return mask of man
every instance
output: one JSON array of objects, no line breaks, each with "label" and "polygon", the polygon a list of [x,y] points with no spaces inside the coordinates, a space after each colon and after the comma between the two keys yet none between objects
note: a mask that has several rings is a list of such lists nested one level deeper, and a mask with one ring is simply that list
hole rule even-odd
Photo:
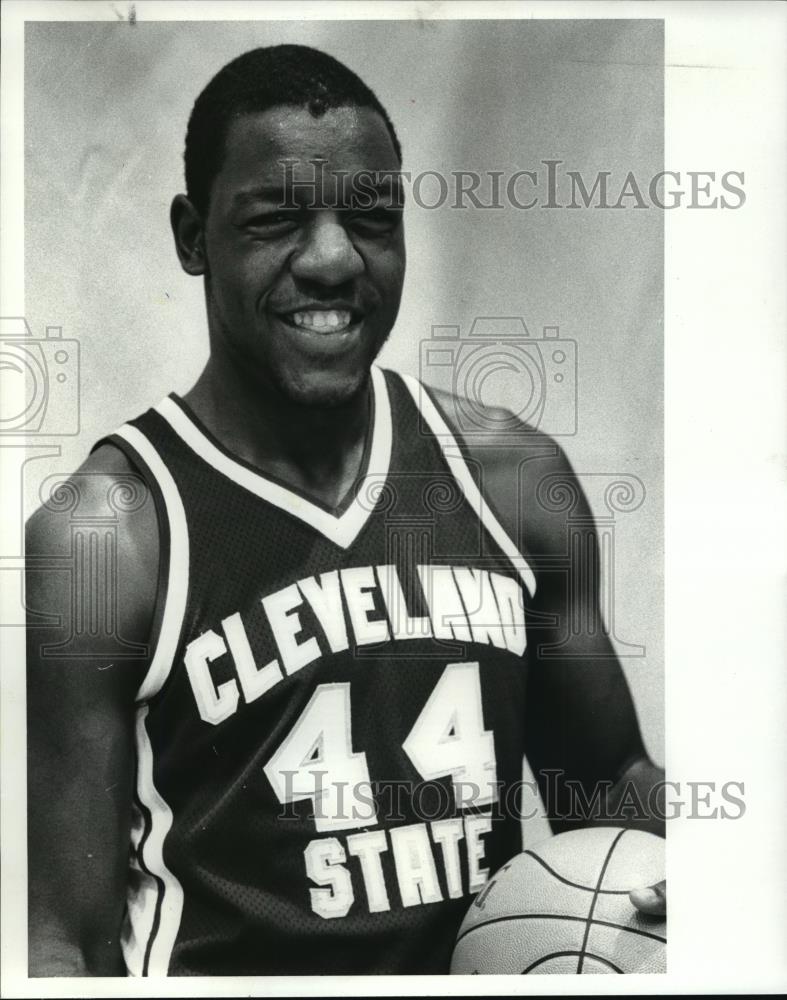
[{"label": "man", "polygon": [[[118,602],[121,633],[144,654],[109,664],[88,626],[77,658],[57,658],[57,630],[39,628],[34,614],[28,630],[30,964],[32,975],[356,973],[446,972],[462,914],[490,874],[521,848],[519,820],[510,805],[525,753],[542,787],[559,770],[591,799],[599,786],[612,806],[633,787],[646,796],[661,774],[646,758],[627,686],[603,629],[592,627],[596,581],[568,581],[554,558],[564,553],[566,521],[539,501],[536,487],[549,475],[573,480],[568,462],[551,440],[524,426],[516,442],[493,435],[471,448],[453,425],[451,399],[373,365],[396,320],[405,271],[404,225],[396,181],[402,155],[393,126],[376,97],[351,71],[323,53],[297,45],[248,52],[225,67],[200,94],[189,121],[185,157],[187,194],[174,198],[170,217],[181,267],[205,282],[210,361],[186,397],[171,396],[97,445],[73,480],[83,513],[105,511],[107,491],[143,479],[149,500],[118,514]],[[28,608],[69,622],[70,580],[36,570],[36,559],[70,552],[70,522],[58,504],[46,504],[28,523]],[[593,820],[572,810],[564,783],[550,805],[555,830]],[[661,889],[634,897],[643,910],[661,907]],[[510,480],[525,453],[527,474],[518,496]],[[358,177],[376,178],[373,199],[358,196]],[[562,635],[569,612],[587,626]]]}]

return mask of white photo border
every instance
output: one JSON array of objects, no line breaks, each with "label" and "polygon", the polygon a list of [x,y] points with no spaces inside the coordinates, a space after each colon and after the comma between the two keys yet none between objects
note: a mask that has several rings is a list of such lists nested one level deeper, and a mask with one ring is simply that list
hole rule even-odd
[{"label": "white photo border", "polygon": [[[660,19],[666,23],[666,168],[676,170],[743,170],[746,178],[746,206],[738,212],[669,211],[665,220],[666,560],[666,765],[670,781],[745,781],[746,813],[737,822],[672,820],[668,829],[670,904],[669,972],[663,976],[589,977],[380,977],[202,978],[183,980],[27,979],[24,648],[22,629],[5,628],[2,635],[2,994],[23,997],[302,995],[448,995],[751,992],[775,993],[787,987],[787,858],[785,854],[787,747],[784,609],[787,605],[785,516],[785,331],[787,324],[784,268],[787,228],[785,189],[787,137],[787,9],[778,3],[551,2],[343,3],[193,3],[141,0],[135,4],[6,0],[2,13],[2,315],[24,315],[23,29],[26,20],[114,20],[132,15],[141,20],[385,19],[414,18]],[[16,502],[3,493],[4,513]]]}]

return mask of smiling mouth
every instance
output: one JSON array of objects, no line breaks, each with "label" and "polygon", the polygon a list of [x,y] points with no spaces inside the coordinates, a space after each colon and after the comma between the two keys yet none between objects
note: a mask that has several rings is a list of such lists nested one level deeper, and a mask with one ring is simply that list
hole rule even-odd
[{"label": "smiling mouth", "polygon": [[351,328],[362,319],[362,314],[346,309],[307,309],[280,315],[282,319],[291,326],[301,330],[323,334],[341,333]]}]

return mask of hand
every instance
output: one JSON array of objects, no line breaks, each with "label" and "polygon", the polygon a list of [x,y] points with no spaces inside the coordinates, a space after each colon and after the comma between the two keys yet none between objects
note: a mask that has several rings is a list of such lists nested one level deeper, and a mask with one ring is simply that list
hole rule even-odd
[{"label": "hand", "polygon": [[634,890],[630,892],[629,897],[633,905],[641,912],[648,915],[666,917],[666,881],[663,880],[652,886]]}]

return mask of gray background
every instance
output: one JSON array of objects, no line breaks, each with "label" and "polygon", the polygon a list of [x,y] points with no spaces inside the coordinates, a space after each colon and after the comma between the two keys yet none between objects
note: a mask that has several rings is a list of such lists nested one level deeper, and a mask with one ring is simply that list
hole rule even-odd
[{"label": "gray background", "polygon": [[[555,157],[590,179],[599,170],[612,170],[614,192],[630,170],[645,181],[663,167],[663,33],[661,21],[489,21],[140,23],[27,23],[25,48],[26,314],[36,336],[54,323],[81,343],[81,435],[60,440],[61,456],[29,463],[26,485],[28,513],[46,474],[74,469],[96,439],[173,390],[186,391],[208,355],[201,284],[179,271],[168,225],[169,201],[183,187],[181,153],[188,113],[199,90],[226,61],[256,45],[297,42],[323,48],[349,65],[374,89],[391,114],[404,148],[406,170],[546,170],[539,161]],[[663,213],[658,210],[421,210],[411,201],[407,208],[408,276],[399,320],[381,360],[392,368],[418,375],[419,346],[435,324],[459,324],[466,332],[476,315],[522,315],[534,335],[551,324],[578,344],[578,434],[560,440],[579,474],[622,473],[638,476],[647,490],[644,505],[616,520],[615,616],[618,636],[646,647],[646,657],[624,660],[650,753],[663,761]],[[517,408],[509,383],[499,383],[499,403]],[[591,504],[603,514],[599,496],[591,489]]]}]

